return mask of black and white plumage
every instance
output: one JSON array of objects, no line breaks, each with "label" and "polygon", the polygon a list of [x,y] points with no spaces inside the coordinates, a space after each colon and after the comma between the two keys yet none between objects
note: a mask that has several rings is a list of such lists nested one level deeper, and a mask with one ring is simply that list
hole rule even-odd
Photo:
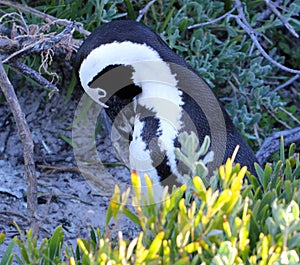
[{"label": "black and white plumage", "polygon": [[[103,93],[102,100],[107,106],[106,111],[121,134],[127,135],[129,141],[130,165],[131,170],[135,170],[142,175],[147,172],[154,182],[177,183],[182,183],[181,174],[183,169],[175,158],[174,148],[179,146],[178,137],[179,133],[185,131],[189,132],[194,131],[198,136],[201,144],[206,134],[211,137],[211,148],[214,152],[214,163],[211,168],[218,166],[231,156],[236,146],[241,145],[235,161],[247,166],[249,171],[254,174],[255,155],[234,126],[230,118],[206,83],[187,63],[184,59],[177,55],[158,35],[142,24],[134,21],[122,20],[110,22],[96,29],[84,42],[77,53],[76,64],[82,86],[90,96],[99,98],[99,92]],[[120,119],[119,113],[123,113]]]}]

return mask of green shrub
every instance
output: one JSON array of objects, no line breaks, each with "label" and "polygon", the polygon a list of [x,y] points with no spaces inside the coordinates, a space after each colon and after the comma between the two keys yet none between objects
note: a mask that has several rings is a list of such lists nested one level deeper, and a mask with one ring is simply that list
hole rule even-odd
[{"label": "green shrub", "polygon": [[[235,125],[241,132],[253,149],[257,150],[265,138],[275,130],[280,130],[296,126],[299,122],[299,108],[295,108],[297,95],[299,91],[296,79],[293,93],[289,86],[279,91],[273,91],[279,86],[292,78],[292,74],[284,71],[268,61],[262,55],[254,46],[250,37],[236,22],[234,18],[226,18],[214,23],[197,28],[191,29],[189,27],[198,23],[209,22],[223,15],[236,5],[235,1],[211,1],[207,0],[195,1],[181,0],[173,1],[155,1],[148,10],[141,18],[141,22],[160,34],[170,47],[187,60],[206,81],[224,102],[226,109],[230,114]],[[82,23],[85,29],[91,31],[100,25],[115,19],[136,19],[149,1],[109,0],[102,1],[96,0],[89,1],[69,0],[59,0],[27,1],[21,1],[59,19],[66,19]],[[258,34],[258,39],[265,51],[276,61],[289,67],[299,69],[300,48],[298,39],[288,32],[279,17],[271,13],[268,17],[261,16],[268,9],[263,1],[242,1],[246,18],[249,24]],[[295,31],[299,33],[300,27],[299,19],[300,5],[299,0],[294,1],[286,0],[278,4],[277,8],[284,19],[291,24]],[[43,25],[43,20],[25,12],[25,21],[29,24]],[[36,69],[40,66],[41,60],[31,58],[30,65]],[[11,12],[12,8],[5,8],[3,12]],[[73,37],[82,38],[76,31]],[[294,118],[285,119],[287,115]],[[50,67],[53,73],[57,70]],[[237,11],[231,14],[236,15]],[[279,93],[283,91],[287,93]]]},{"label": "green shrub", "polygon": [[[135,239],[125,239],[119,230],[117,239],[108,238],[104,232],[91,228],[90,240],[78,239],[76,251],[67,246],[63,252],[63,234],[61,227],[57,228],[51,238],[44,239],[38,247],[36,238],[32,238],[32,233],[28,230],[26,238],[20,233],[20,238],[14,238],[3,257],[0,264],[11,264],[14,256],[19,264],[149,264],[281,264],[299,264],[300,246],[299,192],[300,182],[300,169],[299,154],[295,153],[295,146],[291,145],[286,157],[282,147],[280,155],[281,159],[276,165],[266,165],[264,169],[256,165],[257,172],[263,187],[260,187],[256,179],[248,174],[246,167],[240,168],[239,164],[233,165],[234,157],[227,160],[211,178],[204,181],[201,177],[195,176],[186,184],[173,190],[171,194],[165,189],[162,201],[158,204],[154,203],[152,184],[150,180],[146,175],[148,191],[147,198],[141,191],[139,175],[132,173],[133,193],[132,204],[134,212],[127,207],[129,195],[129,190],[121,194],[117,186],[110,202],[106,217],[106,227],[103,231],[108,231],[108,226],[112,217],[117,221],[124,214],[140,227],[141,231]],[[186,153],[190,158],[196,152],[198,143],[194,135],[182,137]],[[13,244],[18,246],[21,254],[13,254]],[[199,150],[206,150],[208,138]],[[1,243],[5,235],[0,235]],[[202,160],[202,166],[206,167]],[[215,184],[211,185],[208,181]]]},{"label": "green shrub", "polygon": [[[69,246],[62,247],[64,243],[63,232],[59,226],[49,239],[44,239],[39,245],[31,231],[14,238],[9,244],[0,261],[0,265],[12,264],[13,260],[19,264],[224,264],[299,264],[300,246],[300,233],[299,210],[300,164],[295,145],[291,145],[285,156],[283,143],[277,163],[263,167],[255,165],[262,187],[255,178],[247,174],[245,168],[232,164],[233,159],[229,159],[226,164],[220,167],[218,172],[208,178],[205,162],[210,160],[199,161],[199,155],[181,150],[177,155],[187,155],[194,178],[171,194],[164,192],[164,199],[160,205],[153,204],[151,181],[148,181],[149,196],[145,198],[140,194],[138,186],[139,179],[135,174],[132,177],[134,195],[133,202],[134,211],[130,211],[126,204],[130,192],[121,194],[117,186],[106,215],[106,227],[103,231],[91,228],[91,239],[79,239],[75,251]],[[161,34],[168,44],[189,62],[221,97],[231,96],[226,107],[233,118],[233,122],[248,139],[256,139],[250,143],[255,147],[270,133],[280,120],[285,121],[292,128],[296,122],[279,109],[282,107],[295,117],[299,117],[299,110],[293,106],[293,99],[272,91],[275,87],[292,77],[264,59],[256,49],[252,52],[252,41],[232,19],[226,20],[193,30],[188,30],[188,26],[217,18],[232,8],[232,1],[156,1],[144,16],[142,22]],[[75,20],[83,23],[88,30],[92,30],[100,24],[121,17],[135,19],[140,11],[145,5],[146,1],[136,1],[133,7],[130,1],[81,1],[75,0],[48,1],[44,0],[36,8],[59,18]],[[265,49],[277,61],[299,69],[299,49],[296,40],[286,34],[278,17],[273,15],[258,23],[257,18],[263,12],[262,1],[244,1],[248,21],[260,34]],[[105,232],[112,218],[117,220],[124,214],[140,227],[141,231],[136,238],[126,240],[120,231],[116,240],[107,237]],[[299,31],[299,21],[295,18],[299,12],[299,1],[283,1],[282,15]],[[25,20],[30,24],[42,24],[42,20],[26,13]],[[143,207],[139,206],[140,199],[151,203]],[[5,233],[0,233],[0,245],[4,241]],[[254,137],[254,124],[258,129],[258,134]],[[191,150],[196,153],[198,141]],[[241,182],[246,172],[247,180]],[[33,5],[37,1],[28,1]],[[12,12],[11,8],[3,11]]]}]

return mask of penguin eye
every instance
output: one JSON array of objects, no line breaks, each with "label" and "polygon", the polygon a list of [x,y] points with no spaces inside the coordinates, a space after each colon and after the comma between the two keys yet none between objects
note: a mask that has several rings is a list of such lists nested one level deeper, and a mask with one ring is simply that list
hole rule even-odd
[{"label": "penguin eye", "polygon": [[142,92],[142,88],[134,84],[131,84],[119,90],[115,95],[122,99],[132,99],[136,96]]},{"label": "penguin eye", "polygon": [[122,99],[133,99],[137,95],[141,93],[142,91],[141,87],[140,87],[133,82],[132,77],[134,70],[132,66],[128,65],[110,65],[105,68],[94,77],[88,84],[90,88],[100,88],[106,91],[108,99],[109,98],[115,95]]}]

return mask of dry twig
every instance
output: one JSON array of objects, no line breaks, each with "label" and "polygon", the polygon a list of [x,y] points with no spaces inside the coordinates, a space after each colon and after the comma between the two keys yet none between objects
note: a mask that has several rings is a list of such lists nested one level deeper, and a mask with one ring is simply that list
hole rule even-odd
[{"label": "dry twig", "polygon": [[[72,32],[74,31],[75,23],[69,23],[60,33],[56,34],[53,32],[45,34],[52,22],[39,27],[35,25],[27,25],[22,15],[18,13],[10,13],[1,17],[1,21],[3,22],[5,17],[10,17],[14,21],[18,21],[20,25],[15,22],[10,21],[5,21],[6,24],[12,23],[12,29],[4,28],[0,28],[3,35],[5,31],[6,36],[2,36],[0,39],[0,50],[3,63],[7,64],[21,73],[37,82],[44,87],[51,90],[49,94],[50,99],[53,93],[60,91],[53,83],[53,80],[50,81],[42,76],[41,71],[42,71],[53,77],[57,77],[57,74],[49,71],[47,67],[51,64],[54,55],[54,51],[59,51],[59,53],[67,53],[66,58],[70,58],[71,54],[75,49],[74,45],[72,42]],[[40,54],[42,58],[42,63],[38,72],[28,66],[19,60],[22,57],[33,54]]]},{"label": "dry twig", "polygon": [[62,47],[70,51],[74,49],[71,45],[71,47],[67,46],[67,44],[63,44],[62,41],[65,41],[71,36],[74,29],[74,23],[69,23],[64,30],[56,35],[52,36],[48,38],[44,38],[44,34],[40,34],[38,40],[34,39],[31,43],[26,43],[23,47],[19,49],[15,52],[11,54],[2,61],[3,63],[7,63],[16,57],[24,56],[28,54],[36,54],[49,50],[56,48],[58,44]]},{"label": "dry twig", "polygon": [[[271,57],[263,48],[260,43],[258,38],[258,34],[251,26],[247,20],[245,14],[243,10],[243,5],[240,0],[235,0],[235,6],[229,11],[223,15],[211,21],[193,25],[188,27],[188,29],[191,29],[215,23],[223,19],[227,19],[234,18],[240,27],[241,26],[250,37],[254,45],[265,58],[266,59],[281,70],[292,73],[298,75],[300,74],[300,70],[290,68],[283,65],[278,62]],[[267,5],[271,8],[273,12],[277,11],[276,14],[280,18],[283,23],[294,35],[298,37],[298,34],[295,35],[295,31],[291,25],[286,21],[276,8],[274,3],[270,2],[271,1],[266,0]],[[235,10],[239,11],[237,15],[232,14]],[[263,15],[265,16],[271,14],[269,12]]]},{"label": "dry twig", "polygon": [[[34,234],[37,234],[39,228],[37,212],[37,183],[33,149],[34,145],[31,136],[30,130],[26,121],[24,113],[23,113],[13,87],[5,72],[3,65],[5,63],[36,81],[43,86],[52,90],[52,94],[59,89],[40,74],[23,63],[18,60],[22,57],[34,54],[45,54],[47,61],[44,61],[44,70],[47,72],[48,61],[52,59],[54,49],[67,50],[70,54],[74,46],[70,42],[72,38],[72,33],[75,27],[75,23],[67,23],[65,29],[56,35],[54,32],[45,34],[51,24],[55,23],[59,24],[61,21],[47,15],[45,15],[45,19],[47,18],[49,23],[41,27],[34,25],[27,25],[21,13],[4,14],[1,18],[1,30],[2,36],[0,40],[0,86],[8,103],[17,125],[19,135],[22,143],[25,169],[27,178],[27,194],[28,216],[29,222]],[[19,4],[8,1],[0,1],[0,4],[4,4],[12,6],[36,14],[35,11],[40,15],[43,13]],[[11,28],[7,28],[7,25],[11,25]]]},{"label": "dry twig", "polygon": [[144,8],[139,11],[139,15],[136,20],[137,22],[141,22],[140,21],[142,18],[147,12],[151,6],[152,5],[157,1],[155,0],[153,0],[148,3],[147,4]]},{"label": "dry twig", "polygon": [[[0,4],[9,6],[15,8],[24,12],[26,12],[41,18],[45,20],[47,23],[50,22],[54,22],[54,21],[58,24],[65,27],[70,23],[70,21],[66,19],[62,19],[58,20],[57,18],[39,11],[35,9],[31,8],[24,4],[20,4],[15,2],[10,1],[0,0]],[[91,33],[90,32],[84,29],[82,25],[80,23],[76,23],[76,31],[87,36]]]},{"label": "dry twig", "polygon": [[[268,8],[267,8],[262,12],[261,12],[257,18],[258,21],[262,21],[268,18],[272,13],[272,11]],[[276,5],[278,5],[282,3],[284,1],[282,0],[277,0],[273,3]]]},{"label": "dry twig", "polygon": [[300,142],[300,127],[297,127],[295,128],[274,133],[272,135],[265,139],[265,140],[259,151],[256,153],[256,157],[259,163],[262,165],[266,163],[268,158],[273,154],[280,149],[280,139],[282,135],[284,138],[284,142],[285,146],[289,145],[292,143]]},{"label": "dry twig", "polygon": [[27,195],[28,199],[27,201],[29,216],[30,223],[34,234],[37,234],[38,230],[37,213],[37,181],[34,161],[33,154],[33,147],[34,145],[31,136],[30,130],[26,121],[25,116],[23,112],[19,103],[13,87],[8,78],[4,69],[2,62],[0,60],[0,86],[4,94],[12,112],[18,129],[18,133],[20,137],[23,147],[23,152],[25,168],[28,184],[28,188]]},{"label": "dry twig", "polygon": [[276,4],[269,0],[265,0],[265,2],[269,9],[280,19],[282,23],[294,37],[298,38],[299,36],[295,30],[292,25],[290,25],[288,21],[283,17],[276,7]]},{"label": "dry twig", "polygon": [[193,25],[188,27],[188,29],[192,29],[194,28],[201,27],[213,24],[218,22],[224,19],[234,12],[236,10],[236,6],[234,6],[231,10],[219,17],[210,21],[205,22]]},{"label": "dry twig", "polygon": [[10,66],[15,69],[32,79],[46,88],[51,90],[51,92],[49,94],[49,98],[51,98],[54,93],[59,91],[59,89],[54,85],[42,76],[42,75],[31,68],[29,67],[25,64],[19,61],[12,61],[11,63],[10,61]]},{"label": "dry twig", "polygon": [[257,37],[258,33],[250,26],[246,18],[245,14],[243,10],[243,6],[240,0],[235,0],[236,6],[238,11],[238,15],[230,15],[230,17],[234,18],[236,21],[245,31],[250,37],[256,47],[263,56],[271,63],[276,66],[280,69],[284,71],[296,74],[300,74],[300,70],[293,69],[285,66],[281,64],[275,60],[264,50],[259,41]]},{"label": "dry twig", "polygon": [[300,76],[300,74],[297,74],[295,75],[291,78],[289,79],[284,83],[280,85],[273,90],[268,93],[273,93],[277,92],[282,89],[290,85],[297,80]]}]

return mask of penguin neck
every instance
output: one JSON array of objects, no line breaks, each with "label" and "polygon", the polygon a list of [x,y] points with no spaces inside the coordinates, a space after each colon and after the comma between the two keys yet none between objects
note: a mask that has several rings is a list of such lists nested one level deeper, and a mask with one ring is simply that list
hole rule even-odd
[{"label": "penguin neck", "polygon": [[[167,114],[172,113],[172,109],[175,108],[175,117],[172,121],[178,120],[181,104],[182,106],[182,92],[178,89],[176,77],[172,72],[168,63],[161,58],[158,52],[151,47],[145,44],[135,43],[128,41],[116,42],[101,45],[90,52],[88,56],[83,61],[79,70],[79,76],[84,89],[88,92],[91,88],[90,85],[99,74],[109,67],[121,65],[132,68],[132,73],[131,80],[127,80],[126,86],[130,87],[130,83],[136,87],[140,87],[142,92],[137,97],[137,101],[147,109],[152,110],[165,119]],[[100,79],[109,73],[109,70],[99,77]],[[166,106],[173,105],[171,109]],[[118,75],[114,78],[118,79]],[[102,86],[100,89],[104,89]],[[113,80],[113,78],[108,79]]]}]

